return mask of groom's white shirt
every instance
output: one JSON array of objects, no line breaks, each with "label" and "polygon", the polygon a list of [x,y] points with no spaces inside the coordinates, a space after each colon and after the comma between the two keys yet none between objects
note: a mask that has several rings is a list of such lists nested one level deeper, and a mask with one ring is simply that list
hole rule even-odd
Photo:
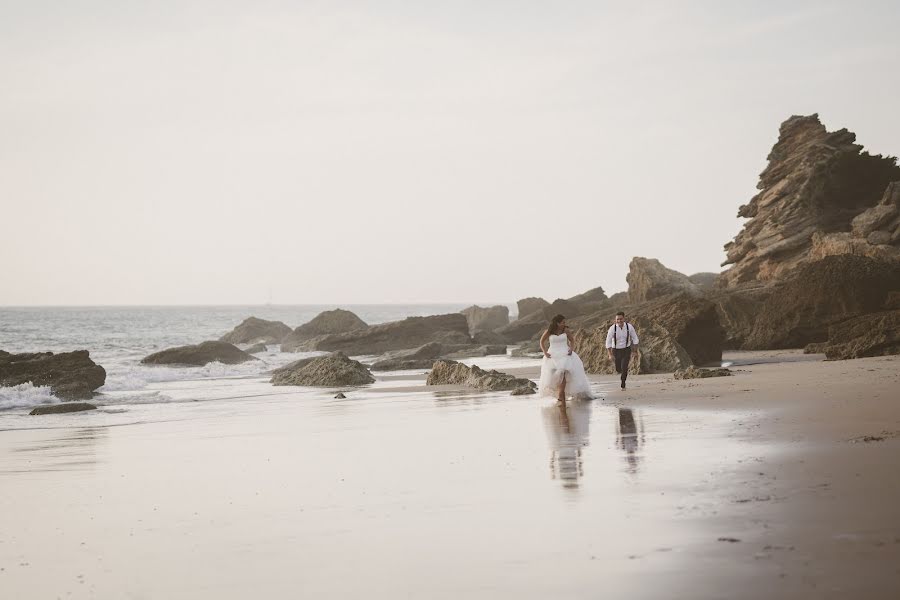
[{"label": "groom's white shirt", "polygon": [[629,337],[632,345],[638,344],[639,340],[636,331],[632,325],[626,322],[624,327],[620,327],[614,324],[609,328],[605,344],[606,348],[612,348],[621,349],[625,348]]}]

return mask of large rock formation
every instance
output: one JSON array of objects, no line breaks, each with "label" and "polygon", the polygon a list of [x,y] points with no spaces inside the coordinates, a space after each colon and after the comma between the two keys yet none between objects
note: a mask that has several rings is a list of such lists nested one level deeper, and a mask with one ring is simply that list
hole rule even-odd
[{"label": "large rock formation", "polygon": [[529,297],[517,301],[517,307],[518,311],[517,318],[521,319],[534,313],[542,310],[550,304],[549,302],[542,298],[536,297]]},{"label": "large rock formation", "polygon": [[900,310],[890,310],[863,315],[831,327],[827,342],[809,344],[804,350],[808,353],[824,353],[829,360],[840,360],[876,356],[900,354]]},{"label": "large rock formation", "polygon": [[158,365],[174,365],[201,366],[213,362],[219,362],[225,364],[236,364],[259,359],[229,343],[218,341],[206,341],[199,344],[171,348],[149,355],[141,360],[141,364]]},{"label": "large rock formation", "polygon": [[106,376],[105,369],[90,359],[88,350],[52,354],[51,352],[13,354],[0,350],[0,386],[16,386],[30,382],[35,386],[50,386],[52,394],[65,400],[91,399],[95,390],[104,385]]},{"label": "large rock formation", "polygon": [[629,301],[634,304],[650,300],[677,292],[688,292],[697,295],[700,291],[699,287],[687,276],[662,265],[659,260],[640,257],[634,257],[629,266],[629,272],[626,277]]},{"label": "large rock formation", "polygon": [[744,349],[802,348],[810,343],[826,341],[831,327],[864,314],[881,311],[888,300],[890,292],[900,289],[900,263],[880,261],[853,255],[832,256],[804,265],[785,281],[773,287],[758,309],[755,326],[743,344]]},{"label": "large rock formation", "polygon": [[[686,351],[669,331],[660,325],[642,317],[636,317],[631,322],[639,334],[640,343],[633,352],[629,365],[629,374],[663,373],[671,372],[688,367],[694,363]],[[605,344],[608,325],[577,331],[576,336],[575,351],[581,358],[588,373],[605,374],[615,373],[615,364],[609,359]]]},{"label": "large rock formation", "polygon": [[509,310],[507,306],[497,305],[485,308],[475,305],[460,311],[466,317],[468,324],[470,333],[474,335],[476,332],[487,331],[492,331],[509,324]]},{"label": "large rock formation", "polygon": [[[734,265],[720,276],[719,285],[733,287],[749,282],[770,282],[784,279],[791,271],[817,257],[813,253],[813,237],[819,233],[817,255],[831,252],[838,241],[822,238],[828,234],[850,231],[855,218],[878,204],[890,182],[900,180],[900,171],[895,158],[867,154],[855,141],[855,135],[845,129],[828,133],[816,114],[809,116],[793,116],[781,125],[779,138],[769,156],[769,164],[760,176],[759,193],[747,204],[740,207],[738,215],[749,219],[735,239],[726,245],[727,259],[722,265]],[[882,209],[856,222],[855,230],[860,233],[871,226],[890,234],[895,241],[900,235],[880,227],[891,227],[890,209]],[[876,235],[872,242],[884,242],[884,235]]]},{"label": "large rock formation", "polygon": [[275,385],[313,386],[326,387],[366,385],[375,382],[374,378],[366,367],[359,362],[349,358],[341,352],[337,352],[330,355],[299,360],[273,371],[271,383]]},{"label": "large rock formation", "polygon": [[410,317],[401,321],[387,323],[371,326],[363,330],[324,336],[310,340],[304,347],[309,350],[342,351],[349,355],[376,355],[395,350],[414,348],[432,341],[444,343],[460,342],[471,343],[471,339],[468,334],[468,324],[465,316],[460,313],[419,317]]},{"label": "large rock formation", "polygon": [[501,336],[504,341],[511,344],[527,340],[547,328],[549,320],[543,312],[552,306],[548,303],[545,307],[526,316],[515,320],[508,325],[498,329],[494,332]]},{"label": "large rock formation", "polygon": [[242,322],[229,333],[221,337],[219,341],[235,344],[255,344],[259,343],[270,344],[278,343],[292,332],[291,328],[282,322],[278,321],[269,321],[251,316]]},{"label": "large rock formation", "polygon": [[296,328],[281,340],[281,348],[285,353],[307,348],[306,342],[314,338],[336,334],[340,334],[364,330],[369,326],[353,312],[341,309],[336,309],[322,312],[310,321]]},{"label": "large rock formation", "polygon": [[850,223],[850,231],[831,233],[816,232],[813,236],[810,257],[813,261],[828,256],[844,254],[851,254],[889,261],[900,261],[900,182],[892,182],[887,187],[879,204],[857,215]]},{"label": "large rock formation", "polygon": [[379,371],[414,370],[431,368],[434,361],[445,353],[446,349],[443,344],[436,342],[432,342],[413,349],[393,352],[386,355],[380,360],[371,365],[372,370]]},{"label": "large rock formation", "polygon": [[689,276],[688,279],[701,290],[706,291],[714,288],[718,279],[719,274],[710,272],[701,272]]},{"label": "large rock formation", "polygon": [[485,371],[474,364],[470,367],[452,360],[442,360],[434,363],[427,379],[427,385],[443,385],[447,384],[462,385],[485,391],[510,391],[519,390],[516,395],[520,395],[525,392],[520,388],[536,389],[536,384],[528,379],[517,378],[512,375],[496,371],[497,370]]}]

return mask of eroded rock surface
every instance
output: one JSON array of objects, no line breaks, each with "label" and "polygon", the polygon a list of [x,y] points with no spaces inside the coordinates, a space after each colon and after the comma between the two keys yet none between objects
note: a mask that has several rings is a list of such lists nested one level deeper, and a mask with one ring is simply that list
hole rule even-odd
[{"label": "eroded rock surface", "polygon": [[35,386],[50,386],[52,392],[55,396],[68,400],[90,399],[95,391],[105,384],[106,370],[91,359],[86,349],[72,352],[56,353],[49,352],[13,354],[0,350],[0,386],[16,386],[30,382]]}]

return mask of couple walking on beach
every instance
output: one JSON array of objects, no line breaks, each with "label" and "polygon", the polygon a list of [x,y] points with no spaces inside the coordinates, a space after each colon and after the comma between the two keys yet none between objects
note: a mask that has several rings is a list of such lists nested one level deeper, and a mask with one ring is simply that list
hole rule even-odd
[{"label": "couple walking on beach", "polygon": [[[562,403],[568,398],[592,399],[590,387],[581,359],[574,351],[574,337],[568,330],[565,316],[558,314],[552,318],[548,327],[540,339],[540,346],[544,355],[542,363],[539,385],[539,394],[546,396],[555,396]],[[622,391],[626,389],[626,381],[632,350],[639,342],[637,333],[632,325],[626,321],[624,311],[616,313],[615,322],[607,331],[605,346],[609,357],[620,375]]]}]

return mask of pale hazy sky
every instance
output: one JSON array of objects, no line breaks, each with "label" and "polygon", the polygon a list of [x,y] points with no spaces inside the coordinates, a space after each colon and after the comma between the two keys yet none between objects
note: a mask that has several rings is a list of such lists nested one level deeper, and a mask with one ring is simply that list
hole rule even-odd
[{"label": "pale hazy sky", "polygon": [[601,284],[608,292],[621,291],[631,256],[655,257],[681,272],[718,271],[724,245],[740,229],[737,207],[750,199],[781,122],[791,115],[818,112],[829,130],[847,126],[872,153],[900,154],[900,3],[886,2],[491,2],[272,2],[0,1],[0,215],[3,238],[0,304],[120,304],[265,303],[270,289],[275,303],[318,303],[514,301],[522,296],[566,297]]}]

